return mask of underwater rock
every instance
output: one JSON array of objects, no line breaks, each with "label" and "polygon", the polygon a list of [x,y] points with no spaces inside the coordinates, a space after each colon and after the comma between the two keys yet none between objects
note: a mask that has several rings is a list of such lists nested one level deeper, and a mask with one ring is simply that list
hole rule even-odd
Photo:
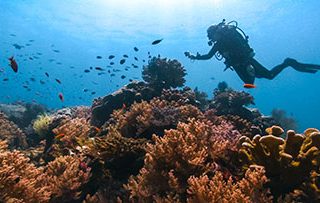
[{"label": "underwater rock", "polygon": [[144,82],[138,82],[134,81],[115,92],[102,98],[95,99],[91,109],[92,109],[91,124],[92,125],[100,127],[102,125],[109,119],[111,114],[113,110],[122,108],[124,105],[129,106],[135,102],[139,102],[143,100],[146,101],[150,101],[154,97],[160,95],[160,92],[157,92],[147,84]]}]

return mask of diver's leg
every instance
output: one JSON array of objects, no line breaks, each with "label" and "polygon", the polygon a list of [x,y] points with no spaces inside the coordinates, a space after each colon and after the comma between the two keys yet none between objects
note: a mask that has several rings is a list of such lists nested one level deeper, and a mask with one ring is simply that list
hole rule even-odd
[{"label": "diver's leg", "polygon": [[296,70],[301,72],[312,73],[316,73],[319,69],[320,71],[320,67],[319,65],[311,64],[306,64],[300,63],[293,59],[289,58],[285,59],[284,62],[276,66],[270,70],[267,69],[256,60],[252,58],[250,62],[254,67],[255,69],[257,79],[258,78],[263,78],[272,79],[278,75],[281,71],[290,66],[294,68]]}]

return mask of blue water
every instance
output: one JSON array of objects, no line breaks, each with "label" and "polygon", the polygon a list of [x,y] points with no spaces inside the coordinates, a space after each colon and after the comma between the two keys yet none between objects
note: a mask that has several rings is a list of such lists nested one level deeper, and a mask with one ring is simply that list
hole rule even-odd
[{"label": "blue water", "polygon": [[[225,81],[235,90],[243,90],[243,83],[234,72],[230,70],[223,72],[224,64],[215,59],[192,62],[183,55],[184,51],[207,53],[210,48],[207,44],[206,30],[209,25],[219,23],[224,17],[227,21],[236,20],[249,37],[249,42],[256,52],[256,58],[269,69],[282,62],[285,57],[292,57],[302,62],[320,64],[320,11],[320,0],[270,0],[266,1],[206,0],[137,0],[133,1],[119,0],[70,0],[66,1],[50,0],[0,0],[0,69],[4,70],[0,75],[0,103],[8,103],[20,100],[41,103],[53,108],[77,105],[91,105],[93,99],[113,92],[133,79],[141,80],[141,68],[144,64],[141,59],[148,60],[148,51],[152,55],[178,59],[187,69],[186,84],[192,88],[196,87],[210,95],[219,82]],[[256,107],[269,116],[273,108],[281,108],[298,121],[300,131],[312,126],[320,129],[319,117],[320,113],[320,74],[304,74],[288,68],[272,81],[261,79],[256,80],[257,88],[249,91],[255,98]],[[115,62],[114,68],[122,70],[113,77],[108,74],[98,76],[99,71],[93,70],[89,73],[84,73],[85,69],[98,66],[105,68],[111,60]],[[19,73],[14,73],[7,64],[9,56],[15,56],[19,66]],[[130,56],[124,65],[118,64],[124,53]],[[124,71],[125,66],[134,63],[140,68]],[[150,45],[153,40],[163,38],[162,42],[155,46]],[[60,91],[66,99],[63,103],[57,98]],[[112,60],[106,59],[111,54],[117,57]],[[13,44],[24,46],[19,49],[15,48]],[[133,56],[139,57],[139,62],[134,61]],[[132,47],[138,47],[139,51],[135,52]],[[59,84],[54,79],[59,79],[63,83]],[[120,79],[121,75],[125,75],[126,79]],[[96,59],[100,55],[104,59]],[[49,72],[49,78],[44,74]]]}]

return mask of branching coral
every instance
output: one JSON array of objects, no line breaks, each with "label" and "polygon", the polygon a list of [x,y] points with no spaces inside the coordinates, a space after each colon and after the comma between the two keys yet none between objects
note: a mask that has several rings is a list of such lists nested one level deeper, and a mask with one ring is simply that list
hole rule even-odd
[{"label": "branching coral", "polygon": [[222,174],[218,172],[210,179],[206,176],[195,177],[193,176],[188,179],[188,194],[187,203],[192,203],[223,202],[227,203],[230,202],[261,203],[272,202],[269,191],[262,186],[267,182],[263,167],[256,166],[252,165],[246,172],[245,177],[241,180],[235,183],[230,177],[226,182],[224,179]]},{"label": "branching coral", "polygon": [[213,125],[210,121],[205,122],[197,121],[193,119],[188,124],[184,123],[179,123],[177,130],[166,130],[164,138],[153,136],[154,144],[147,144],[147,153],[145,157],[145,166],[140,170],[140,174],[136,177],[131,177],[126,187],[131,193],[130,199],[138,202],[158,200],[165,200],[166,198],[175,199],[175,201],[184,201],[187,194],[188,180],[191,176],[209,175],[218,168],[216,161],[227,156],[225,153],[229,150],[235,150],[236,141],[240,134],[236,132],[230,124],[224,123],[218,126]]},{"label": "branching coral", "polygon": [[9,121],[6,115],[0,112],[0,139],[5,140],[7,140],[8,143],[10,148],[16,147],[17,148],[21,147],[22,148],[26,148],[27,146],[26,136],[25,135],[13,122]]},{"label": "branching coral", "polygon": [[149,61],[148,65],[144,66],[143,69],[142,75],[143,79],[153,87],[158,90],[180,87],[184,85],[185,81],[184,77],[186,74],[185,70],[181,63],[176,60],[167,60],[166,58],[162,59],[160,58],[154,57]]},{"label": "branching coral", "polygon": [[165,129],[170,129],[175,128],[179,121],[183,122],[187,122],[188,118],[198,118],[202,116],[202,114],[199,109],[191,105],[181,105],[175,101],[169,102],[165,100],[155,99],[149,102],[145,102],[137,103],[133,104],[128,111],[121,110],[114,112],[113,116],[120,132],[126,137],[141,137],[150,139],[153,133],[162,136]]},{"label": "branching coral", "polygon": [[[320,132],[315,129],[309,129],[304,132],[304,135],[298,134],[291,130],[287,132],[286,140],[280,137],[284,133],[283,129],[277,126],[273,126],[272,128],[267,129],[268,135],[264,136],[257,135],[251,140],[247,137],[241,137],[239,143],[241,146],[240,152],[242,155],[245,165],[256,164],[264,166],[266,170],[266,175],[270,180],[268,184],[273,195],[277,198],[282,195],[284,195],[296,189],[301,189],[307,193],[313,191],[313,192],[307,195],[310,197],[316,198],[308,201],[320,200],[320,190],[314,188],[317,188],[313,178],[310,174],[319,173],[320,159],[320,153],[319,149],[320,145]],[[302,187],[304,185],[307,187]]]}]

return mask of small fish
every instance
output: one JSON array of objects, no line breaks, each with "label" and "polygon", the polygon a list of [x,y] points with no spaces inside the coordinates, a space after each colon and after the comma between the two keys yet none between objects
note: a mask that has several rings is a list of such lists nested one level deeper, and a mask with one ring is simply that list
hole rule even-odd
[{"label": "small fish", "polygon": [[136,57],[133,58],[137,61],[138,61],[138,58]]},{"label": "small fish", "polygon": [[116,75],[113,73],[109,75],[112,77]]},{"label": "small fish", "polygon": [[63,133],[61,133],[57,135],[56,134],[55,139],[59,139],[58,140],[64,137],[66,135]]},{"label": "small fish", "polygon": [[126,60],[125,59],[121,59],[120,62],[121,65],[125,63]]},{"label": "small fish", "polygon": [[159,44],[163,39],[160,39],[153,41],[152,44],[153,45]]},{"label": "small fish", "polygon": [[31,76],[30,81],[35,82],[36,80],[33,76],[32,78]]},{"label": "small fish", "polygon": [[55,79],[57,83],[61,84],[61,81],[59,79]]},{"label": "small fish", "polygon": [[40,84],[42,84],[42,85],[46,83],[42,80],[40,80]]},{"label": "small fish", "polygon": [[102,56],[96,56],[97,59],[102,59]]},{"label": "small fish", "polygon": [[91,91],[91,95],[93,95],[97,93],[93,91],[92,93]]},{"label": "small fish", "polygon": [[52,50],[57,53],[61,52],[60,51],[56,49]]},{"label": "small fish", "polygon": [[125,79],[127,77],[125,75],[121,75],[121,79]]},{"label": "small fish", "polygon": [[102,75],[106,73],[104,72],[99,72],[98,75]]},{"label": "small fish", "polygon": [[124,54],[123,56],[124,58],[128,58],[128,55]]},{"label": "small fish", "polygon": [[49,75],[46,71],[45,74],[48,78],[49,76]]},{"label": "small fish", "polygon": [[134,51],[136,51],[136,52],[140,50],[136,47],[134,47]]},{"label": "small fish", "polygon": [[114,65],[114,62],[110,62],[110,65]]},{"label": "small fish", "polygon": [[59,93],[58,96],[61,101],[64,102],[64,97],[62,93]]},{"label": "small fish", "polygon": [[116,56],[112,55],[111,55],[107,58],[110,59],[112,59]]},{"label": "small fish", "polygon": [[95,67],[96,70],[100,71],[104,71],[104,69],[100,67]]},{"label": "small fish", "polygon": [[85,73],[89,73],[91,71],[89,69],[85,69],[84,71]]},{"label": "small fish", "polygon": [[134,79],[129,79],[129,82],[132,82],[133,80]]},{"label": "small fish", "polygon": [[13,44],[13,45],[16,49],[20,49],[24,47],[24,46],[16,44]]},{"label": "small fish", "polygon": [[13,56],[9,58],[11,68],[12,68],[14,72],[17,72],[18,71],[18,67],[17,63],[14,58]]},{"label": "small fish", "polygon": [[88,89],[85,88],[84,90],[83,88],[83,92],[88,92]]},{"label": "small fish", "polygon": [[147,62],[144,60],[143,58],[143,62]]}]

